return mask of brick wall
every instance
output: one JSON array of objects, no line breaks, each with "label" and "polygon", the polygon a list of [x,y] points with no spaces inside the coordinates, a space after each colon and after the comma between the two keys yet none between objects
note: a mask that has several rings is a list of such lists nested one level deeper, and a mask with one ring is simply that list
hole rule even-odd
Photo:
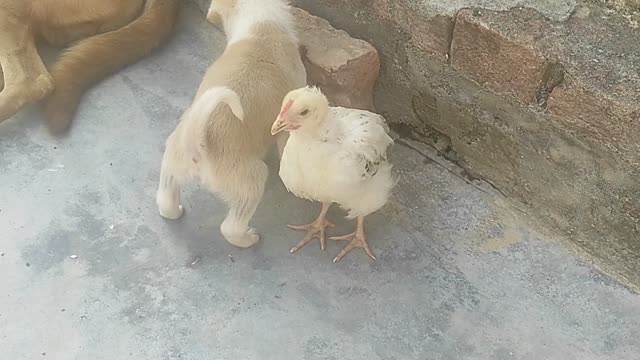
[{"label": "brick wall", "polygon": [[381,60],[380,76],[375,91],[376,109],[388,118],[402,134],[430,143],[469,172],[490,182],[510,199],[523,205],[532,216],[565,235],[593,255],[603,267],[639,285],[640,281],[640,49],[640,33],[627,17],[593,4],[579,1],[567,17],[553,19],[533,9],[516,7],[503,11],[492,11],[480,8],[463,8],[450,13],[435,11],[425,6],[431,1],[387,0],[364,1],[301,0],[294,2],[314,14],[327,18],[334,26],[372,43],[378,50]]}]

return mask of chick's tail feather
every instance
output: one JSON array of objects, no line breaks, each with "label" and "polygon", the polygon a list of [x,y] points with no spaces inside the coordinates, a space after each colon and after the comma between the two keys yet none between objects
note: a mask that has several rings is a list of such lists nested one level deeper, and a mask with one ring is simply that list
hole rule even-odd
[{"label": "chick's tail feather", "polygon": [[54,80],[55,88],[48,101],[47,108],[47,119],[50,131],[54,133],[61,133],[68,128],[75,114],[81,98],[85,91],[95,83],[130,64],[138,61],[157,48],[167,40],[171,34],[176,20],[179,0],[147,0],[142,14],[130,23],[121,28],[84,39],[68,49],[54,65],[50,71]]},{"label": "chick's tail feather", "polygon": [[341,204],[342,208],[347,211],[347,218],[352,219],[361,216],[366,216],[382,208],[387,202],[392,193],[393,189],[397,184],[399,179],[392,173],[393,166],[389,163],[383,163],[374,176],[360,186],[357,191],[353,191],[353,196],[345,197]]}]

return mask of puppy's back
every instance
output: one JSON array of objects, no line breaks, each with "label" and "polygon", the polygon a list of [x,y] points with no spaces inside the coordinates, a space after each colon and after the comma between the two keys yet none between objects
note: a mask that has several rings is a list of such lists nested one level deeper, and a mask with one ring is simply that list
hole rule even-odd
[{"label": "puppy's back", "polygon": [[200,86],[196,98],[212,86],[227,86],[239,95],[245,115],[244,121],[240,122],[226,106],[217,106],[206,123],[204,134],[208,154],[220,162],[221,157],[231,161],[236,157],[243,158],[247,156],[263,157],[269,145],[273,143],[273,138],[270,134],[270,127],[277,115],[283,98],[290,90],[306,85],[306,77],[304,67],[301,61],[297,45],[288,34],[276,27],[267,25],[260,25],[256,30],[257,35],[249,39],[239,41],[228,46],[223,53],[209,68]]}]

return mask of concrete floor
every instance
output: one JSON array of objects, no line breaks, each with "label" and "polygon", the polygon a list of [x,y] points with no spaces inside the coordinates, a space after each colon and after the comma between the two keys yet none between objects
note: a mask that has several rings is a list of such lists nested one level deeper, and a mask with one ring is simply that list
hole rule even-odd
[{"label": "concrete floor", "polygon": [[[499,196],[479,190],[408,148],[396,145],[393,156],[400,182],[388,206],[370,217],[367,230],[378,261],[371,264],[362,252],[354,252],[337,264],[330,262],[343,244],[330,243],[325,253],[315,243],[290,256],[288,250],[303,234],[287,230],[283,224],[309,222],[319,207],[287,194],[276,175],[271,177],[265,198],[254,220],[263,240],[251,250],[235,249],[223,240],[217,228],[227,210],[211,195],[195,183],[184,190],[186,217],[174,223],[158,217],[154,199],[164,141],[192,97],[207,64],[220,52],[224,38],[203,21],[201,13],[191,5],[182,13],[178,33],[163,51],[103,82],[86,96],[70,136],[60,140],[47,135],[40,108],[27,109],[0,127],[0,359],[429,359],[580,359],[640,359],[640,297],[586,263],[555,240],[530,229],[524,215],[510,209]],[[330,215],[340,224],[334,234],[347,232],[351,225],[336,208]]]}]

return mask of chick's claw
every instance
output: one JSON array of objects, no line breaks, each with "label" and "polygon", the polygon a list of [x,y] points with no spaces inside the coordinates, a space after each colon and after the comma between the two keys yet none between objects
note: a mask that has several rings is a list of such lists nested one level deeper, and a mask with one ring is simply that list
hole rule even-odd
[{"label": "chick's claw", "polygon": [[334,259],[333,262],[335,263],[339,261],[348,253],[352,250],[357,247],[362,248],[365,252],[371,259],[375,261],[376,259],[369,246],[364,233],[364,227],[363,225],[364,221],[364,217],[359,217],[357,223],[357,228],[353,233],[341,236],[330,237],[331,240],[342,241],[350,241],[340,252]]},{"label": "chick's claw", "polygon": [[369,247],[366,238],[361,233],[360,235],[354,232],[354,233],[342,236],[336,237],[331,237],[330,240],[344,240],[349,242],[340,252],[334,259],[333,262],[335,263],[339,261],[348,253],[355,248],[362,248],[365,252],[371,259],[375,261],[376,259]]},{"label": "chick's claw", "polygon": [[303,239],[293,247],[291,248],[290,253],[293,253],[297,251],[313,240],[315,238],[319,238],[322,251],[325,250],[326,245],[326,241],[325,232],[326,227],[331,227],[335,226],[324,217],[317,218],[317,220],[310,224],[304,225],[287,225],[287,227],[293,230],[303,231],[307,231],[307,233]]}]

